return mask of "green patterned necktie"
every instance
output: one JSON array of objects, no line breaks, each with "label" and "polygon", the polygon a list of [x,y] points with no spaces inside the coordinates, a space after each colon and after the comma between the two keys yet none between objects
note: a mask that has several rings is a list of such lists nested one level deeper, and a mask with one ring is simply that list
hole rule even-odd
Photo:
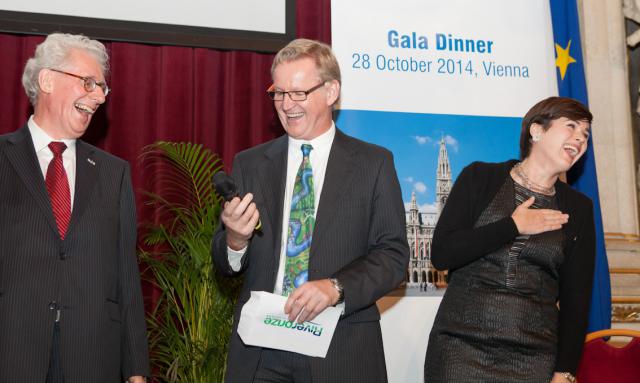
[{"label": "green patterned necktie", "polygon": [[312,146],[304,143],[301,147],[303,158],[296,176],[291,204],[287,238],[285,271],[283,281],[282,295],[287,296],[295,289],[308,280],[308,263],[313,230],[315,222],[314,214],[315,210],[314,184],[312,170],[309,156]]}]

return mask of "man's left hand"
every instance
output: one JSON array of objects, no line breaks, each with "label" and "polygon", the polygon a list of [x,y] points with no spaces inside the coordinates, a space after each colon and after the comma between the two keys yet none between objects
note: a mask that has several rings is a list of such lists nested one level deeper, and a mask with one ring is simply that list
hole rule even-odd
[{"label": "man's left hand", "polygon": [[146,378],[142,376],[132,376],[128,379],[128,383],[146,383]]},{"label": "man's left hand", "polygon": [[297,322],[301,323],[312,320],[326,308],[334,305],[338,302],[339,294],[332,282],[328,279],[309,281],[297,288],[288,298],[284,310],[287,315],[289,320],[293,322],[297,317]]}]

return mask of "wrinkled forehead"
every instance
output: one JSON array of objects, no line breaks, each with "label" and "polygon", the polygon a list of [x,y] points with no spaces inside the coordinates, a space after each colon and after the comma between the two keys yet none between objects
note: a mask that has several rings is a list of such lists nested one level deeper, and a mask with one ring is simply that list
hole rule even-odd
[{"label": "wrinkled forehead", "polygon": [[310,77],[315,76],[320,77],[320,69],[317,65],[313,58],[308,56],[303,56],[294,59],[283,61],[277,64],[274,68],[272,76],[274,80],[277,75],[283,76],[281,75],[291,74],[294,72],[304,72],[304,74]]},{"label": "wrinkled forehead", "polygon": [[67,70],[74,71],[76,74],[81,76],[92,77],[99,81],[104,81],[104,77],[103,69],[98,60],[93,54],[87,51],[79,49],[72,49],[66,57],[62,64],[63,68]]},{"label": "wrinkled forehead", "polygon": [[304,60],[295,60],[280,64],[275,69],[273,75],[273,83],[276,88],[281,89],[285,88],[289,89],[298,88],[302,89],[314,86],[321,81],[321,74],[312,61]]}]

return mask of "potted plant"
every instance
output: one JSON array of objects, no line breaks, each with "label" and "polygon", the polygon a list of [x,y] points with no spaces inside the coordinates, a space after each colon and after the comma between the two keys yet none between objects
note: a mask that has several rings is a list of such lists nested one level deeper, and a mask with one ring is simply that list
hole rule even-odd
[{"label": "potted plant", "polygon": [[213,271],[211,259],[211,237],[218,224],[221,200],[214,192],[211,183],[211,176],[222,168],[221,160],[208,149],[193,143],[160,141],[145,147],[141,156],[146,169],[151,169],[158,193],[145,193],[148,199],[147,204],[154,206],[155,222],[146,224],[142,238],[145,246],[139,253],[140,260],[146,267],[143,273],[159,293],[153,309],[148,313],[148,327],[152,366],[160,381],[197,383],[222,382],[226,363],[227,345],[232,326],[233,307],[239,291],[240,281],[226,279]]}]

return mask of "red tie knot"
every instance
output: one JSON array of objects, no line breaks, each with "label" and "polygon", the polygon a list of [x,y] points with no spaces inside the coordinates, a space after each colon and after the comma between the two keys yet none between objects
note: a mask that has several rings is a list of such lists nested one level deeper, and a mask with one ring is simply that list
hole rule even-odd
[{"label": "red tie knot", "polygon": [[48,146],[54,155],[54,157],[58,157],[62,155],[62,153],[66,150],[67,146],[64,142],[61,142],[51,141]]}]

